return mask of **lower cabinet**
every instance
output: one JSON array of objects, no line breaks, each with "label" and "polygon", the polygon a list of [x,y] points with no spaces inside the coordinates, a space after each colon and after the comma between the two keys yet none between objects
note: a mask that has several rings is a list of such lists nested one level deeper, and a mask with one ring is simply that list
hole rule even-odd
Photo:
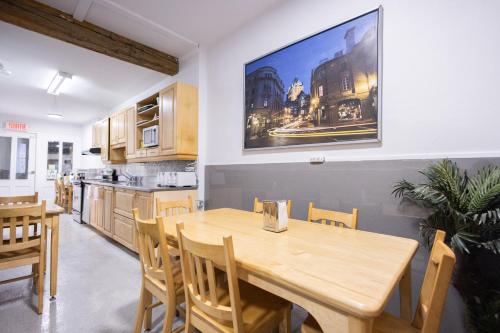
[{"label": "lower cabinet", "polygon": [[132,213],[132,208],[137,208],[141,219],[152,219],[155,213],[154,200],[158,199],[166,201],[171,200],[179,200],[185,198],[189,195],[196,201],[196,190],[155,192],[148,192],[117,188],[106,186],[92,185],[94,189],[90,203],[90,225],[109,237],[113,239],[133,251],[137,252],[137,241],[135,225]]},{"label": "lower cabinet", "polygon": [[134,221],[121,215],[114,213],[114,224],[113,239],[114,239],[123,245],[134,251],[137,251],[137,247],[135,245],[136,241]]},{"label": "lower cabinet", "polygon": [[104,198],[103,217],[103,221],[102,232],[111,237],[113,233],[113,217],[114,219],[113,212],[113,188],[105,188],[104,191]]}]

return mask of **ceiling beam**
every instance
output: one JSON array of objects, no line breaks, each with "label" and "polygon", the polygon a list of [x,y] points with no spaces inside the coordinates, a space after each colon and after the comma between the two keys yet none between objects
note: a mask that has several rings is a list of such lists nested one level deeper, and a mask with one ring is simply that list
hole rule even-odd
[{"label": "ceiling beam", "polygon": [[176,75],[179,70],[179,63],[177,58],[104,29],[90,23],[77,21],[70,15],[46,5],[30,0],[0,0],[0,20],[7,22],[32,31],[42,34],[106,55],[140,66],[170,75]]},{"label": "ceiling beam", "polygon": [[81,22],[85,20],[87,14],[92,4],[93,0],[78,0],[77,5],[75,9],[72,17]]}]

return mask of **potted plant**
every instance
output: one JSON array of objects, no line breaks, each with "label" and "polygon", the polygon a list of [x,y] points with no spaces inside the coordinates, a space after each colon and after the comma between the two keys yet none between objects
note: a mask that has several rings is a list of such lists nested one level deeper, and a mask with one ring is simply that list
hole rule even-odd
[{"label": "potted plant", "polygon": [[430,214],[420,221],[420,234],[427,247],[432,243],[436,229],[440,229],[446,231],[446,241],[456,253],[458,261],[454,279],[454,284],[462,295],[468,310],[467,323],[474,332],[500,332],[500,166],[488,166],[481,169],[470,178],[466,171],[462,172],[454,162],[446,159],[430,166],[420,173],[424,176],[425,181],[420,184],[414,184],[403,179],[394,185],[393,195],[428,209]]}]

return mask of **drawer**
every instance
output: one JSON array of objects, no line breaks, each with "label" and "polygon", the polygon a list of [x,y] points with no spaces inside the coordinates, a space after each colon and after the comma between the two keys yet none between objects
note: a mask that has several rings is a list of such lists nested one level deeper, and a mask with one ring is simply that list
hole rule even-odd
[{"label": "drawer", "polygon": [[135,229],[133,220],[122,216],[118,214],[114,214],[114,222],[113,239],[114,239],[123,245],[135,251]]},{"label": "drawer", "polygon": [[159,148],[149,148],[151,149],[147,149],[147,157],[155,157],[160,155],[160,151]]},{"label": "drawer", "polygon": [[147,155],[147,149],[140,149],[136,150],[136,152],[135,157],[137,158],[146,157]]},{"label": "drawer", "polygon": [[128,190],[116,189],[114,193],[115,193],[114,202],[115,204],[114,213],[116,213],[131,219],[132,217],[133,219],[132,210],[134,206],[135,191]]}]

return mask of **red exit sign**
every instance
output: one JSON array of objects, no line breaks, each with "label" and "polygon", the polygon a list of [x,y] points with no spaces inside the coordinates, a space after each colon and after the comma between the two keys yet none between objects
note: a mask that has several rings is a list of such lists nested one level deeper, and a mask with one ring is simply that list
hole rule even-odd
[{"label": "red exit sign", "polygon": [[6,121],[5,124],[5,129],[11,130],[22,131],[27,131],[28,127],[26,123],[10,121]]}]

